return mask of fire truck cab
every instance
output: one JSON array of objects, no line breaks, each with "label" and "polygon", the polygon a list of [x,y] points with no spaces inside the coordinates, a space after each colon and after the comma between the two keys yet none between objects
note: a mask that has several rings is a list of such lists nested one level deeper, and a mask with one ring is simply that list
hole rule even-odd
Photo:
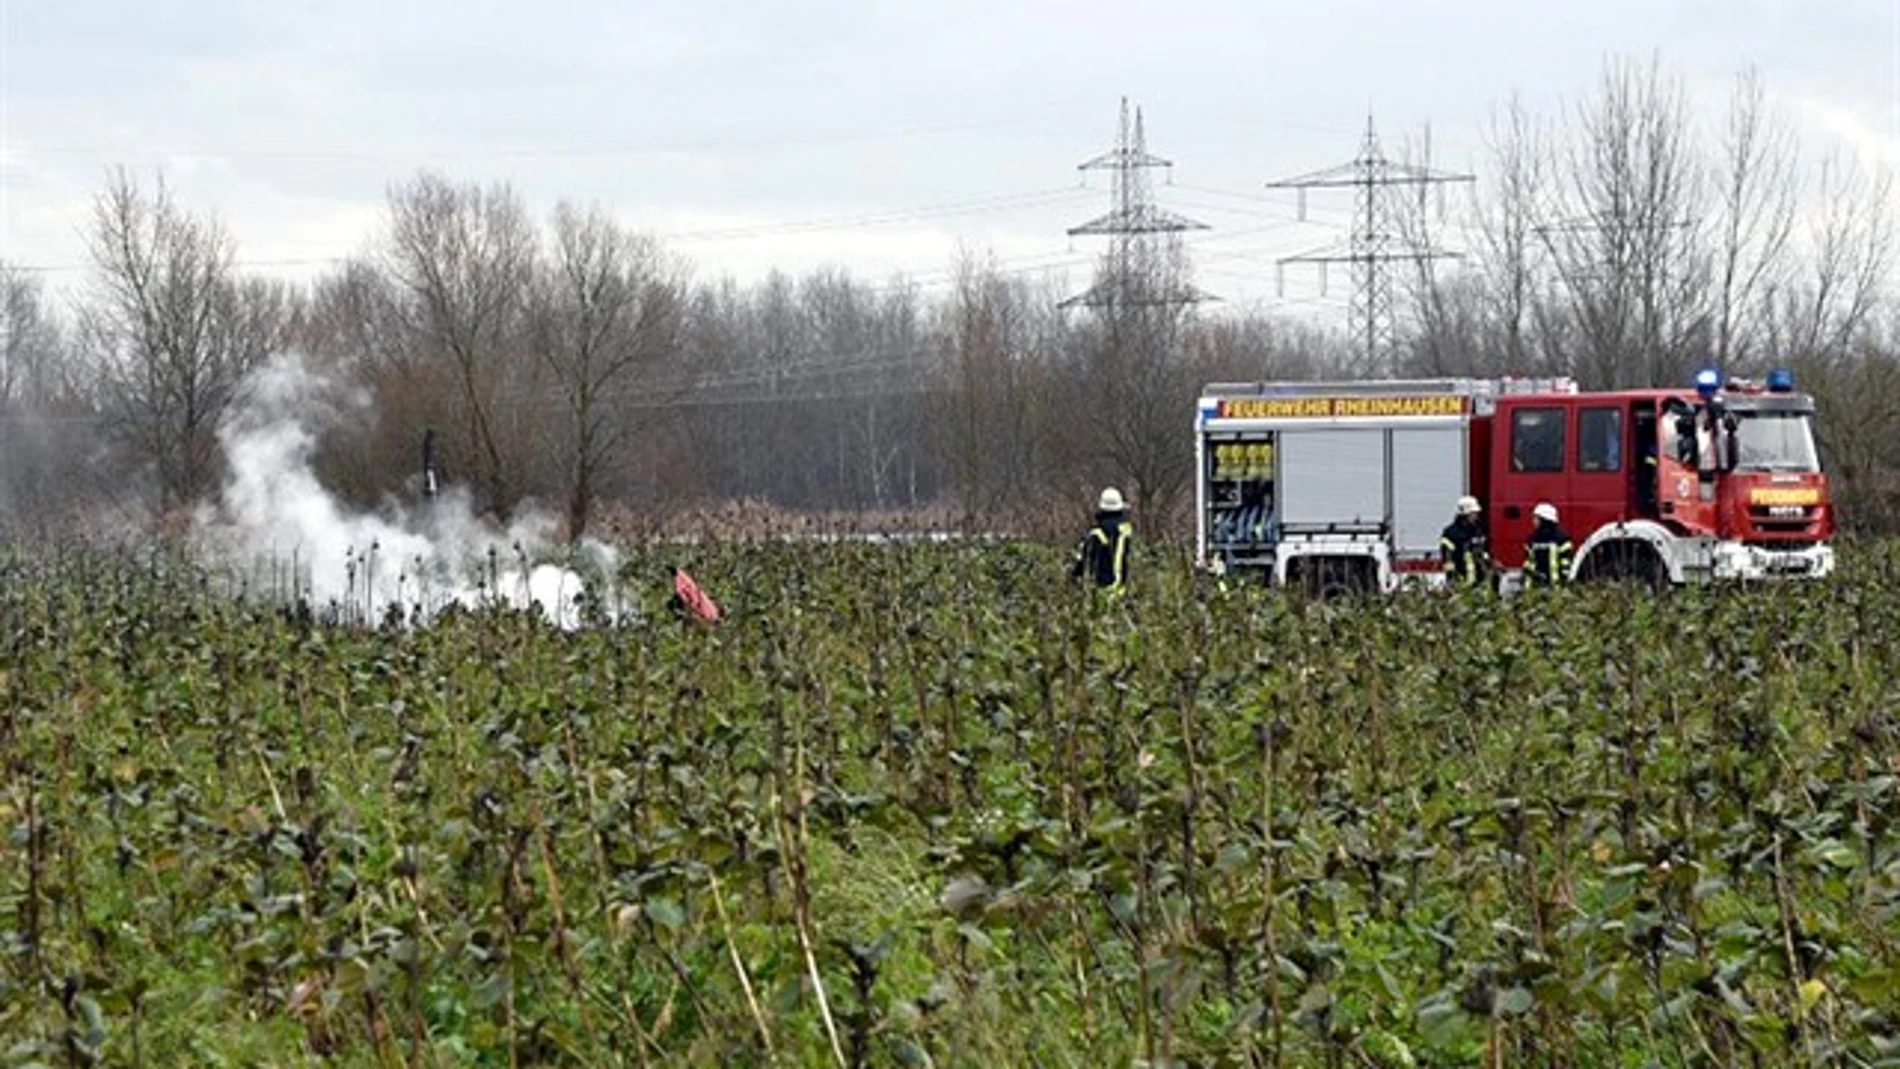
[{"label": "fire truck cab", "polygon": [[1538,502],[1554,504],[1575,545],[1573,579],[1633,579],[1657,585],[1723,579],[1820,578],[1833,571],[1833,511],[1811,432],[1813,399],[1794,392],[1791,376],[1778,370],[1763,384],[1698,375],[1694,388],[1580,392],[1570,379],[1461,379],[1318,383],[1215,384],[1204,390],[1197,409],[1197,552],[1201,566],[1223,573],[1257,572],[1269,582],[1324,594],[1442,583],[1438,538],[1461,494],[1477,496],[1501,587],[1518,585]]}]

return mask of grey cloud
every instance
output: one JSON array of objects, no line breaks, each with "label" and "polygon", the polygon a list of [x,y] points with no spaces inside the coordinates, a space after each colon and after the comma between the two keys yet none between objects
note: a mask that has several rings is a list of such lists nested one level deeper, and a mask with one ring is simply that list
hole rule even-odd
[{"label": "grey cloud", "polygon": [[[13,138],[46,151],[3,176],[18,214],[94,190],[107,163],[162,166],[168,152],[193,151],[224,159],[222,178],[192,176],[180,190],[209,208],[261,216],[263,203],[379,204],[388,185],[427,165],[457,178],[513,181],[540,210],[564,195],[652,215],[683,211],[801,218],[979,198],[1075,184],[1075,162],[1107,146],[1122,93],[1144,104],[1155,148],[1176,159],[1182,183],[1258,192],[1267,179],[1348,158],[1369,106],[1395,142],[1430,123],[1445,160],[1476,164],[1490,108],[1518,88],[1542,111],[1590,93],[1605,53],[1660,54],[1664,65],[1715,86],[1749,60],[1761,63],[1771,90],[1822,95],[1888,128],[1891,23],[1886,0],[1830,0],[1825,4],[1737,0],[1605,0],[1589,3],[1194,0],[1140,4],[1115,0],[927,5],[900,0],[541,2],[490,0],[162,0],[77,3],[12,3],[6,87]],[[1061,227],[1088,214],[1081,209],[948,220],[941,228],[1043,235],[1059,246]],[[1187,209],[1231,230],[1260,221]]]}]

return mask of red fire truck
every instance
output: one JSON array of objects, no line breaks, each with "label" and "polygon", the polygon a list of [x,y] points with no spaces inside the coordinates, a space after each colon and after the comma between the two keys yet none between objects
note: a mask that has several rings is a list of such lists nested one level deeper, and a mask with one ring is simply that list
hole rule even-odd
[{"label": "red fire truck", "polygon": [[1444,581],[1437,542],[1461,495],[1477,496],[1501,587],[1519,584],[1537,503],[1554,504],[1575,545],[1573,579],[1633,579],[1656,585],[1723,579],[1820,578],[1833,572],[1833,509],[1812,436],[1813,400],[1794,391],[1790,374],[1776,370],[1765,383],[1729,380],[1705,370],[1690,388],[1581,392],[1571,379],[1469,379],[1213,384],[1204,389],[1197,408],[1197,551],[1201,566],[1222,573],[1258,572],[1270,582],[1324,593],[1382,590]]}]

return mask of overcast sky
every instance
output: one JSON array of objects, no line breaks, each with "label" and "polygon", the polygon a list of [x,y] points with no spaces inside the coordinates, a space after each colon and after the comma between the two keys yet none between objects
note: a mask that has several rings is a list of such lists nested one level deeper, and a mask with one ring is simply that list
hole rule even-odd
[{"label": "overcast sky", "polygon": [[[1872,163],[1900,164],[1900,0],[1219,0],[963,3],[827,0],[536,0],[0,0],[1,258],[44,269],[58,287],[84,281],[82,228],[109,166],[124,163],[147,183],[161,171],[186,205],[218,214],[257,269],[305,277],[377,240],[388,187],[430,167],[456,180],[509,181],[541,216],[562,198],[600,202],[632,225],[666,235],[703,278],[837,264],[880,283],[896,272],[939,284],[959,243],[991,249],[1010,271],[1080,264],[1100,245],[1063,232],[1107,208],[1106,180],[1075,165],[1110,145],[1122,94],[1144,108],[1150,149],[1176,162],[1161,203],[1211,225],[1194,236],[1200,284],[1239,307],[1277,304],[1274,257],[1342,238],[1349,193],[1313,199],[1307,222],[1266,181],[1350,159],[1369,108],[1393,142],[1431,127],[1435,164],[1483,173],[1484,123],[1513,90],[1550,112],[1590,93],[1606,55],[1657,56],[1713,114],[1737,71],[1751,62],[1814,152],[1839,148]],[[1320,297],[1314,278],[1288,276],[1284,308],[1324,310],[1345,299],[1343,274]]]}]

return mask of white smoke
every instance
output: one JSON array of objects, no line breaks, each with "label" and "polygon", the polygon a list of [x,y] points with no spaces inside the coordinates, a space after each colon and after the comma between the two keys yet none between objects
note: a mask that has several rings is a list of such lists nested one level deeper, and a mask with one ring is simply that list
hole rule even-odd
[{"label": "white smoke", "polygon": [[[476,517],[465,491],[452,487],[414,506],[392,505],[380,514],[354,513],[323,488],[310,464],[320,424],[339,415],[337,387],[308,369],[298,354],[285,354],[254,373],[246,383],[243,403],[218,431],[230,472],[219,503],[198,513],[197,533],[230,566],[247,569],[252,586],[290,587],[315,608],[373,622],[393,611],[407,622],[426,621],[450,606],[478,607],[497,603],[519,608],[535,607],[561,628],[572,629],[582,624],[589,584],[573,569],[547,561],[557,525],[547,516],[531,512],[504,528]],[[605,544],[585,539],[579,547],[592,572],[611,577],[618,556]],[[360,394],[343,396],[342,403],[359,406],[368,403]],[[602,613],[616,617],[611,605],[599,604]]]}]

